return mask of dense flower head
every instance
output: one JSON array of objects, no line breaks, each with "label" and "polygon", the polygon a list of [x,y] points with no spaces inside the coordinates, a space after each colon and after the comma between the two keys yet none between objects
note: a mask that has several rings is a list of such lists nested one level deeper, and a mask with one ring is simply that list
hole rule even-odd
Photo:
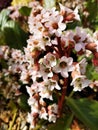
[{"label": "dense flower head", "polygon": [[[70,85],[73,86],[73,91],[81,91],[86,87],[87,87],[92,83],[86,76],[86,68],[88,63],[87,62],[86,58],[82,59],[79,63],[74,63],[75,60],[72,54],[74,49],[75,56],[83,55],[91,55],[87,52],[89,51],[92,53],[91,48],[90,50],[88,49],[88,45],[94,41],[87,32],[87,30],[80,27],[77,27],[73,30],[67,30],[67,24],[70,23],[74,22],[76,20],[80,20],[80,18],[78,12],[78,7],[74,10],[72,10],[60,4],[60,9],[58,10],[54,7],[51,9],[46,9],[42,7],[39,3],[34,2],[34,7],[31,12],[31,14],[28,21],[29,26],[30,36],[26,43],[28,43],[26,48],[25,49],[24,60],[27,64],[27,67],[23,70],[22,68],[21,79],[25,84],[25,80],[26,81],[32,80],[31,85],[31,87],[26,86],[29,96],[28,103],[31,107],[31,115],[29,112],[28,116],[28,120],[33,128],[35,127],[37,122],[38,122],[38,119],[43,119],[55,123],[57,118],[58,118],[59,108],[58,99],[57,95],[58,91],[62,91],[62,86],[66,84],[66,79],[71,76],[72,80]],[[54,96],[57,100],[55,103],[54,100]],[[53,101],[51,105],[50,106],[49,102]],[[47,105],[47,101],[48,99],[48,103]],[[72,73],[71,75],[69,74]]]},{"label": "dense flower head", "polygon": [[[17,86],[17,90],[20,86],[20,81],[22,84],[26,84],[26,88],[28,95],[29,93],[28,103],[32,111],[28,113],[27,121],[30,123],[32,128],[34,128],[40,119],[47,120],[47,121],[55,123],[59,116],[61,104],[59,103],[62,99],[63,92],[67,87],[67,90],[69,86],[73,88],[73,91],[81,91],[87,87],[94,88],[98,88],[98,82],[96,79],[92,80],[87,78],[87,69],[89,62],[97,72],[98,70],[98,31],[93,34],[89,34],[87,30],[82,28],[78,26],[73,29],[67,29],[68,24],[81,19],[80,18],[78,12],[78,6],[73,10],[66,7],[59,3],[60,8],[58,10],[54,7],[51,9],[46,9],[41,6],[38,1],[36,2],[32,2],[33,7],[30,15],[28,21],[29,30],[30,34],[29,38],[27,41],[27,45],[23,51],[15,49],[11,49],[7,46],[0,47],[0,59],[4,59],[7,63],[7,68],[3,69],[0,73],[0,79],[4,76],[13,75],[17,74],[19,79],[13,84],[13,90]],[[89,60],[89,57],[92,55],[94,56]],[[2,80],[1,80],[0,85],[2,85]]]}]

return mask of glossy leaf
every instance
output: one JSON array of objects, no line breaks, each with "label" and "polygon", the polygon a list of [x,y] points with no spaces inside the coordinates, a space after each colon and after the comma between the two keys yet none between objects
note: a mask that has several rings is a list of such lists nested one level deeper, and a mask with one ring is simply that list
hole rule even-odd
[{"label": "glossy leaf", "polygon": [[22,109],[26,111],[29,111],[30,109],[30,108],[27,102],[28,98],[28,96],[24,94],[20,95],[20,96],[18,100],[18,104],[20,107]]},{"label": "glossy leaf", "polygon": [[9,18],[10,10],[6,9],[5,9],[1,11],[0,14],[0,30],[3,30],[4,27]]},{"label": "glossy leaf", "polygon": [[98,130],[98,126],[97,128],[98,124],[98,102],[93,100],[85,99],[76,99],[68,98],[67,100],[67,104],[70,108],[74,114],[79,120],[85,124],[85,126],[89,127],[90,129],[91,130]]},{"label": "glossy leaf", "polygon": [[18,49],[22,49],[24,45],[25,46],[26,45],[26,41],[28,37],[27,33],[22,29],[18,23],[13,20],[12,21],[9,17],[10,11],[7,9],[5,9],[1,11],[0,16],[0,42],[1,40],[0,45],[6,44],[10,46],[12,48]]},{"label": "glossy leaf", "polygon": [[22,30],[18,24],[19,23],[17,23],[14,21],[10,20],[10,22],[9,20],[4,28],[3,33],[4,31],[5,41],[7,44],[8,45],[12,48],[18,49],[22,49],[24,45],[25,47],[26,44],[27,34]]},{"label": "glossy leaf", "polygon": [[19,11],[23,16],[29,16],[31,11],[31,8],[27,7],[28,6],[24,6],[20,8]]}]

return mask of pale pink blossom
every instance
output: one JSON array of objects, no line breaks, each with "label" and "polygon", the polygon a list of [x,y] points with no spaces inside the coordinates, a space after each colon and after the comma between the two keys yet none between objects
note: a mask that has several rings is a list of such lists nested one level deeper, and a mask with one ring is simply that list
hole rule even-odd
[{"label": "pale pink blossom", "polygon": [[[47,79],[48,77],[53,77],[53,72],[52,72],[52,69],[51,66],[54,66],[56,61],[55,61],[55,56],[52,55],[52,54],[50,55],[50,54],[47,54],[44,58],[40,59],[39,63],[40,63],[40,70],[39,71],[43,78],[43,79]],[[51,63],[49,59],[51,59],[52,61]],[[54,60],[53,60],[54,59]],[[51,65],[51,66],[50,65]]]},{"label": "pale pink blossom", "polygon": [[58,106],[55,102],[54,104],[48,106],[48,109],[50,113],[52,113],[57,114],[58,112]]},{"label": "pale pink blossom", "polygon": [[70,42],[73,42],[74,45],[74,38],[73,40],[74,36],[74,32],[72,31],[64,31],[62,35],[61,36],[61,41],[64,45],[64,47],[66,47],[70,45]]},{"label": "pale pink blossom", "polygon": [[32,113],[28,113],[27,119],[27,123],[28,121],[30,123],[30,127],[33,128],[35,128],[35,118],[34,118]]},{"label": "pale pink blossom", "polygon": [[37,100],[32,96],[33,97],[31,97],[28,99],[28,103],[31,107],[31,112],[34,113],[38,113],[39,111],[39,105]]},{"label": "pale pink blossom", "polygon": [[49,122],[51,122],[55,123],[57,119],[58,110],[58,106],[55,102],[54,104],[48,106],[48,108],[49,120],[48,118]]},{"label": "pale pink blossom", "polygon": [[41,98],[45,99],[44,98],[48,99],[53,100],[52,93],[52,92],[48,86],[43,83],[41,87],[40,85],[39,91],[39,95],[41,96]]},{"label": "pale pink blossom", "polygon": [[48,121],[51,122],[55,123],[57,119],[57,116],[56,115],[52,113],[53,114],[49,114],[49,118]]},{"label": "pale pink blossom", "polygon": [[86,31],[79,27],[76,27],[76,36],[78,37],[78,41],[77,42],[76,40],[75,49],[77,52],[81,50],[81,48],[84,52],[85,51],[85,47],[87,43],[85,43],[86,38],[87,40],[87,35]]},{"label": "pale pink blossom", "polygon": [[42,107],[39,113],[39,115],[40,119],[44,119],[47,120],[48,119],[47,115],[48,117],[48,113],[46,112],[46,108],[44,107]]},{"label": "pale pink blossom", "polygon": [[50,90],[51,91],[53,91],[55,89],[60,90],[61,89],[56,80],[49,79],[44,82],[46,87],[47,85]]},{"label": "pale pink blossom", "polygon": [[[67,7],[62,5],[63,4],[59,4],[60,6],[60,14],[62,15],[66,14],[66,15],[70,14],[74,14],[73,20],[76,19],[74,20],[79,20],[80,22],[80,17],[78,13],[78,8],[80,7],[76,7],[74,11]],[[71,21],[72,21],[72,20],[71,19]],[[67,21],[66,20],[66,22],[67,22]]]},{"label": "pale pink blossom", "polygon": [[82,91],[84,88],[89,86],[91,82],[89,79],[87,79],[85,75],[78,75],[74,77],[71,83],[71,86],[75,87],[73,89],[73,91]]},{"label": "pale pink blossom", "polygon": [[[47,62],[48,66],[54,67],[56,64],[56,56],[53,54],[52,53],[48,53],[44,58]],[[46,63],[45,62],[45,64],[46,64]]]},{"label": "pale pink blossom", "polygon": [[50,17],[48,22],[45,23],[45,28],[46,26],[49,30],[50,34],[54,34],[55,32],[56,36],[60,36],[62,34],[62,30],[63,32],[66,27],[66,25],[67,24],[63,23],[63,16],[58,15],[58,16],[55,17],[53,16]]},{"label": "pale pink blossom", "polygon": [[67,76],[68,78],[68,72],[71,72],[73,69],[73,64],[72,66],[73,60],[71,57],[67,58],[68,57],[64,56],[59,59],[58,60],[57,64],[54,68],[53,66],[53,71],[56,73],[61,73],[62,76],[66,78]]},{"label": "pale pink blossom", "polygon": [[51,69],[52,68],[44,65],[45,64],[40,64],[40,71],[39,71],[42,76],[44,80],[48,78],[49,77],[53,77],[53,73]]},{"label": "pale pink blossom", "polygon": [[87,72],[86,71],[87,63],[86,58],[83,58],[81,61],[74,66],[74,70],[72,70],[78,72],[78,74],[83,75]]}]

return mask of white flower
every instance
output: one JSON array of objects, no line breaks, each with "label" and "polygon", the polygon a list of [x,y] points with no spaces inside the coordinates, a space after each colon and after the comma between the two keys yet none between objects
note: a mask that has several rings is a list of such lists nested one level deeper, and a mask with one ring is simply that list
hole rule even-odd
[{"label": "white flower", "polygon": [[54,68],[53,66],[53,71],[56,73],[61,73],[61,74],[64,78],[68,77],[68,72],[71,72],[73,69],[73,64],[72,66],[73,60],[71,57],[67,58],[68,57],[65,56],[61,57],[61,60],[60,58],[56,66]]},{"label": "white flower", "polygon": [[92,89],[97,90],[98,84],[98,80],[94,80],[96,81],[90,83],[90,85],[89,85]]},{"label": "white flower", "polygon": [[39,113],[39,115],[40,119],[44,119],[47,120],[48,113],[46,111],[45,107],[42,107]]},{"label": "white flower", "polygon": [[76,20],[80,21],[80,15],[78,13],[79,6],[77,6],[74,11],[75,17]]},{"label": "white flower", "polygon": [[78,10],[79,6],[76,7],[74,11],[69,8],[62,5],[62,4],[58,4],[60,5],[60,12],[63,16],[66,12],[66,14],[72,14],[70,13],[74,14],[74,19],[79,20],[80,22],[80,17],[78,13]]},{"label": "white flower", "polygon": [[48,106],[48,109],[49,113],[53,113],[57,114],[58,112],[58,106],[55,102],[54,104]]},{"label": "white flower", "polygon": [[87,63],[86,58],[83,58],[79,63],[80,71],[82,75],[86,73],[86,69]]},{"label": "white flower", "polygon": [[75,48],[75,49],[77,52],[81,50],[81,48],[84,52],[85,51],[85,47],[87,43],[85,43],[85,41],[87,38],[88,37],[86,31],[83,29],[79,27],[76,27],[76,37],[78,37],[78,41],[76,41]]},{"label": "white flower", "polygon": [[43,64],[40,64],[40,73],[45,81],[48,77],[53,77],[53,73],[51,69],[51,67],[48,67]]},{"label": "white flower", "polygon": [[29,82],[28,78],[29,80],[29,74],[28,70],[27,70],[23,68],[22,72],[21,73],[20,79],[24,84],[25,82],[25,84]]},{"label": "white flower", "polygon": [[49,90],[52,91],[53,91],[55,87],[58,91],[59,90],[61,89],[56,80],[48,79],[50,80],[46,80],[45,83],[45,85],[48,86]]},{"label": "white flower", "polygon": [[49,120],[48,118],[49,122],[51,122],[55,123],[57,118],[58,110],[58,106],[55,102],[54,104],[48,106],[48,110]]},{"label": "white flower", "polygon": [[[54,66],[56,64],[55,61],[56,63],[55,58],[52,54],[48,53],[50,54],[48,54],[43,58],[39,60],[40,66],[40,72],[39,70],[40,74],[40,76],[41,74],[44,80],[48,78],[49,77],[53,77],[53,74],[51,66]],[[50,62],[50,60],[51,60],[51,61]]]},{"label": "white flower", "polygon": [[34,93],[31,88],[31,87],[26,86],[26,89],[30,97],[32,97],[33,93]]},{"label": "white flower", "polygon": [[31,51],[37,48],[39,50],[45,50],[45,44],[41,36],[38,37],[38,35],[33,35],[35,36],[31,36],[30,39],[27,40],[28,43],[27,48],[29,48]]},{"label": "white flower", "polygon": [[37,100],[34,98],[32,97],[34,96],[30,97],[28,100],[28,104],[31,106],[36,104],[34,103],[37,103]]},{"label": "white flower", "polygon": [[43,98],[41,98],[40,97],[39,102],[41,106],[46,106],[46,103]]},{"label": "white flower", "polygon": [[72,80],[71,84],[74,88],[73,91],[80,91],[84,89],[86,87],[88,87],[91,82],[91,81],[87,79],[85,75],[79,75],[75,76],[76,77]]},{"label": "white flower", "polygon": [[56,115],[52,113],[52,114],[49,115],[49,117],[48,121],[51,122],[55,123],[57,118],[57,116]]},{"label": "white flower", "polygon": [[51,44],[54,45],[58,45],[58,41],[56,36],[52,41],[51,39]]},{"label": "white flower", "polygon": [[[33,66],[28,66],[28,69],[30,76],[34,83],[33,84],[36,82],[36,79],[41,77],[41,76],[39,72],[39,70],[38,72],[35,65],[35,67]],[[35,87],[37,85],[36,83]]]},{"label": "white flower", "polygon": [[46,26],[49,30],[49,33],[52,34],[54,34],[55,32],[56,36],[60,36],[62,34],[62,30],[63,32],[66,27],[66,25],[67,24],[63,23],[63,16],[61,15],[56,15],[58,16],[51,15],[49,18],[49,22],[48,20],[45,24],[45,28]]},{"label": "white flower", "polygon": [[82,42],[77,42],[79,43],[75,44],[75,49],[78,53],[82,48],[84,52],[85,50],[85,44]]},{"label": "white flower", "polygon": [[28,104],[32,107],[31,108],[32,113],[38,113],[39,111],[39,106],[38,102],[34,97],[30,97],[28,100]]},{"label": "white flower", "polygon": [[34,59],[31,54],[32,50],[32,45],[29,46],[31,47],[25,48],[24,49],[25,55],[23,63],[24,61],[25,63],[28,62],[30,66],[34,64]]},{"label": "white flower", "polygon": [[72,13],[73,12],[70,8],[66,7],[61,4],[59,4],[60,6],[60,14],[64,15],[66,11],[66,13]]},{"label": "white flower", "polygon": [[49,90],[51,89],[47,88],[49,87],[43,84],[43,86],[40,86],[39,90],[39,94],[43,100],[44,98],[48,99],[53,100],[52,93],[53,92]]},{"label": "white flower", "polygon": [[31,123],[30,124],[30,127],[33,128],[35,128],[35,125],[34,120],[35,120],[32,114],[30,113],[29,112],[27,118],[27,122]]},{"label": "white flower", "polygon": [[74,45],[74,38],[73,40],[74,34],[74,32],[70,31],[64,31],[62,35],[61,36],[61,41],[64,45],[64,47],[70,46],[69,45],[69,44],[71,41]]},{"label": "white flower", "polygon": [[50,53],[49,53],[44,57],[47,62],[48,60],[48,66],[54,67],[56,64],[56,58],[54,54]]},{"label": "white flower", "polygon": [[41,97],[42,98],[46,98],[52,100],[53,100],[52,94],[54,89],[60,90],[61,89],[57,82],[56,81],[51,79],[48,79],[46,80],[42,83],[41,84],[39,88],[39,94]]},{"label": "white flower", "polygon": [[83,29],[80,27],[76,27],[76,35],[79,36],[79,41],[82,42],[87,38],[87,31],[86,33],[85,29]]},{"label": "white flower", "polygon": [[76,71],[80,74],[83,75],[86,73],[86,69],[87,63],[86,58],[83,58],[80,62],[75,65],[77,66],[74,66],[74,71]]}]

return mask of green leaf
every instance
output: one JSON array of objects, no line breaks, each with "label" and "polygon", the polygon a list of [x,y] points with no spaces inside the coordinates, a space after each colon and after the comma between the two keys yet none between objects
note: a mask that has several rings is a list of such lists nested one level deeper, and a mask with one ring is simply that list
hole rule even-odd
[{"label": "green leaf", "polygon": [[87,3],[87,9],[89,12],[89,14],[88,19],[91,20],[95,20],[97,15],[98,15],[98,2],[95,0],[88,0]]},{"label": "green leaf", "polygon": [[67,104],[73,112],[76,117],[82,122],[86,125],[85,126],[89,127],[90,129],[91,130],[98,130],[98,102],[94,100],[84,99],[86,98],[82,99],[76,99],[68,98],[67,100]]},{"label": "green leaf", "polygon": [[14,113],[18,110],[17,109],[16,105],[13,100],[10,100],[9,104],[8,102],[8,106],[12,111],[12,113]]},{"label": "green leaf", "polygon": [[93,80],[98,80],[98,72],[94,71],[92,72]]},{"label": "green leaf", "polygon": [[0,30],[0,45],[5,45],[6,44],[5,41],[5,37],[3,33],[4,32]]},{"label": "green leaf", "polygon": [[88,79],[93,80],[98,80],[98,74],[95,69],[95,68],[92,63],[89,63],[89,60],[88,58],[88,63],[90,64],[87,65],[86,70],[86,75]]},{"label": "green leaf", "polygon": [[8,67],[7,63],[6,62],[3,58],[0,58],[0,64],[3,68],[7,69]]},{"label": "green leaf", "polygon": [[69,115],[66,115],[65,117],[58,119],[56,123],[55,124],[51,124],[48,126],[48,130],[61,130],[59,129],[64,130],[70,130],[70,126],[73,118],[73,114]]},{"label": "green leaf", "polygon": [[9,18],[10,10],[6,9],[3,9],[0,13],[0,29],[3,30],[3,28],[8,20]]},{"label": "green leaf", "polygon": [[51,8],[56,6],[56,0],[43,0],[43,7],[46,8]]},{"label": "green leaf", "polygon": [[28,98],[28,96],[24,94],[20,95],[20,96],[18,100],[18,104],[20,107],[22,109],[26,111],[29,111],[30,109],[30,108],[27,102]]},{"label": "green leaf", "polygon": [[7,22],[4,28],[3,32],[5,37],[5,41],[7,44],[8,45],[12,48],[19,49],[23,49],[23,46],[26,46],[27,43],[26,42],[28,36],[27,35],[20,27],[19,24],[14,21],[11,20]]},{"label": "green leaf", "polygon": [[[95,31],[98,27],[98,1],[96,0],[88,0],[84,2],[85,8],[89,14],[87,18],[86,17],[82,18],[87,20],[86,21],[90,24],[92,30],[92,27]],[[85,21],[84,19],[83,21]],[[85,23],[84,22],[84,24],[85,24]]]},{"label": "green leaf", "polygon": [[22,6],[19,10],[19,11],[21,14],[21,15],[25,16],[29,16],[32,9],[33,8],[30,8],[26,6]]},{"label": "green leaf", "polygon": [[70,29],[74,29],[78,26],[81,26],[81,22],[79,21],[75,21],[71,23],[67,23],[67,29],[69,30]]},{"label": "green leaf", "polygon": [[12,48],[19,49],[23,49],[23,46],[26,46],[27,42],[26,41],[28,37],[28,35],[20,26],[16,21],[12,20],[11,20],[9,16],[10,12],[8,9],[5,9],[1,11],[0,14],[0,35],[1,33],[0,38],[0,45],[2,45],[6,44],[10,46]]},{"label": "green leaf", "polygon": [[86,75],[88,79],[93,79],[92,71],[93,72],[94,71],[94,67],[90,62],[88,65],[87,63],[86,71]]}]

